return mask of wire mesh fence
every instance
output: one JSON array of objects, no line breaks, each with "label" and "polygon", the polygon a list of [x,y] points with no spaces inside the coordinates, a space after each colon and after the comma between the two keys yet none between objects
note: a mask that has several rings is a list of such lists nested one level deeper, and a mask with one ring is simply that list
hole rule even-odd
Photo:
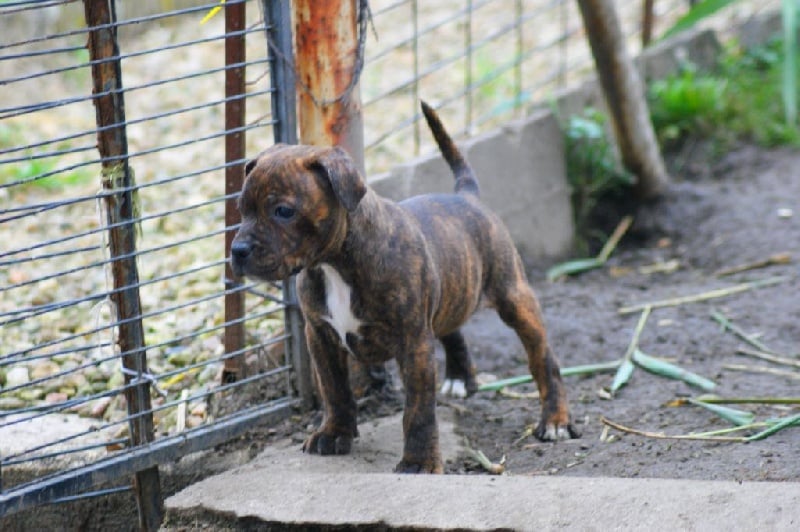
[{"label": "wire mesh fence", "polygon": [[[218,3],[185,2],[186,8],[114,13],[114,2],[8,2],[0,5],[4,38],[0,68],[4,95],[0,118],[0,278],[0,326],[3,332],[0,403],[1,465],[4,493],[16,487],[10,471],[21,467],[37,478],[61,469],[52,458],[69,456],[69,465],[93,463],[152,441],[214,424],[249,405],[236,398],[257,387],[261,404],[284,408],[295,401],[289,360],[285,356],[284,302],[280,288],[235,284],[225,273],[225,237],[237,228],[225,222],[226,205],[235,209],[236,185],[225,187],[228,168],[242,173],[245,152],[254,153],[273,139],[272,94],[264,9],[272,3],[252,2],[240,29],[230,31],[222,14],[202,20]],[[226,298],[251,292],[241,316],[225,316]],[[236,380],[220,378],[227,362],[236,359],[247,369]],[[246,71],[241,93],[226,93],[226,76]],[[238,326],[245,334],[238,347],[226,346],[226,331]],[[226,61],[226,52],[238,45],[245,61]],[[57,415],[69,419],[52,438],[49,433]],[[94,8],[109,10],[111,17],[92,20]],[[232,159],[225,143],[232,142],[242,155]],[[21,431],[34,433],[32,440],[12,438]]]},{"label": "wire mesh fence", "polygon": [[[146,2],[0,1],[0,317],[0,515],[26,506],[130,487],[130,474],[231,437],[256,420],[283,414],[300,402],[297,349],[298,318],[290,287],[239,285],[226,271],[225,244],[237,227],[231,216],[246,155],[256,154],[275,140],[292,141],[294,96],[274,80],[291,53],[291,39],[273,37],[276,30],[290,31],[287,0],[228,0],[222,12],[213,14],[220,2],[181,0]],[[368,175],[379,172],[433,147],[420,137],[418,99],[439,103],[444,119],[467,136],[521,115],[591,73],[592,63],[575,3],[567,0],[373,0],[361,84]],[[641,48],[642,2],[616,2],[634,54]],[[682,0],[655,1],[655,35],[688,5]],[[108,8],[110,19],[91,22],[90,6]],[[245,4],[239,25],[229,25],[229,13]],[[35,497],[22,500],[23,489],[39,490]]]},{"label": "wire mesh fence", "polygon": [[[422,98],[437,103],[447,123],[453,124],[454,135],[469,136],[525,114],[535,105],[544,105],[557,92],[586,78],[592,72],[593,64],[576,2],[568,0],[451,0],[443,2],[419,2],[415,0],[372,2],[375,46],[368,47],[367,64],[362,81],[366,135],[367,173],[383,172],[412,154],[433,151],[433,146],[420,131],[418,100]],[[617,8],[633,54],[641,50],[643,2],[616,2]],[[661,0],[653,5],[656,26],[663,27],[679,15],[686,2],[679,0]]]}]

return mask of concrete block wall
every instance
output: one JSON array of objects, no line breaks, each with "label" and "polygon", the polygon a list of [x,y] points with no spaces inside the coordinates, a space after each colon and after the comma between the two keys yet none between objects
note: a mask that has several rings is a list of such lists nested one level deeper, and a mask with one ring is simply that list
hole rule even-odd
[{"label": "concrete block wall", "polygon": [[[476,172],[481,186],[482,198],[505,222],[525,261],[563,258],[573,250],[574,229],[569,187],[566,174],[563,136],[557,119],[550,107],[532,107],[527,117],[458,144]],[[720,46],[715,34],[709,30],[688,32],[653,46],[635,60],[646,80],[662,78],[677,72],[689,61],[705,70],[713,68],[719,54]],[[380,194],[396,201],[418,194],[451,191],[454,178],[439,153],[411,160],[385,174],[369,179],[369,184]],[[604,109],[603,95],[595,78],[579,86],[556,94],[554,107],[561,118],[580,113],[588,106]]]}]

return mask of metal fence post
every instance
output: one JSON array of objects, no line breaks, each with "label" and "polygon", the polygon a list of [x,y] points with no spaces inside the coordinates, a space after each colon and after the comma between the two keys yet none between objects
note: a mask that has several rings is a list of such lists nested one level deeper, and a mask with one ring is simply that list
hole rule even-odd
[{"label": "metal fence post", "polygon": [[[154,440],[154,430],[141,310],[138,272],[135,255],[136,249],[136,209],[135,183],[132,170],[129,166],[122,79],[116,28],[115,4],[113,0],[84,0],[86,22],[90,29],[88,44],[92,65],[93,91],[97,125],[101,128],[98,134],[98,149],[102,158],[104,195],[109,227],[109,243],[114,289],[110,296],[116,308],[119,345],[126,385],[125,392],[128,410],[131,442],[134,447],[144,445]],[[136,472],[133,483],[139,511],[139,522],[141,530],[157,530],[163,519],[163,503],[161,495],[158,466]]]},{"label": "metal fence post", "polygon": [[338,145],[345,149],[355,161],[358,169],[364,174],[364,158],[363,127],[360,95],[358,87],[360,74],[364,59],[363,39],[365,38],[368,9],[365,0],[331,0],[324,2],[312,0],[296,0],[293,4],[295,11],[297,54],[297,72],[301,86],[299,93],[299,111],[300,135],[302,143],[323,146]]},{"label": "metal fence post", "polygon": [[[291,20],[291,0],[262,0],[267,36],[268,51],[270,60],[271,92],[271,107],[274,120],[273,129],[274,141],[290,144],[297,144],[296,87]],[[314,402],[314,394],[310,363],[306,347],[304,331],[304,321],[298,305],[296,290],[296,279],[292,277],[283,282],[283,298],[286,304],[284,323],[288,335],[285,345],[287,360],[294,366],[296,380],[295,385],[305,407],[311,407]]]},{"label": "metal fence post", "polygon": [[[234,227],[241,222],[236,200],[233,196],[241,190],[244,176],[245,138],[244,124],[245,118],[245,46],[243,30],[245,29],[245,2],[229,3],[225,7],[225,127],[226,131],[225,140],[225,192],[227,199],[225,205],[225,224],[228,229],[225,234],[225,257],[229,257],[231,245],[235,234]],[[231,290],[235,285],[233,272],[230,263],[226,263],[225,272],[226,285],[225,306],[225,322],[224,343],[226,355],[233,353],[241,353],[245,343],[245,322],[241,319],[245,313],[245,292],[241,290]],[[244,358],[242,354],[225,358],[222,380],[223,383],[235,382],[245,376]]]}]

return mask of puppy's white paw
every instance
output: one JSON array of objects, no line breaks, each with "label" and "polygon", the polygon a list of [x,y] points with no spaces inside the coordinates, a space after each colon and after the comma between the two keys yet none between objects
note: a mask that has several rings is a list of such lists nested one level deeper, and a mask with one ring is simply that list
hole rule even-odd
[{"label": "puppy's white paw", "polygon": [[552,441],[567,440],[577,436],[574,431],[570,426],[547,424],[539,437],[541,440],[548,441]]},{"label": "puppy's white paw", "polygon": [[441,390],[441,393],[446,396],[458,398],[467,398],[467,392],[465,382],[459,379],[446,379],[443,383]]}]

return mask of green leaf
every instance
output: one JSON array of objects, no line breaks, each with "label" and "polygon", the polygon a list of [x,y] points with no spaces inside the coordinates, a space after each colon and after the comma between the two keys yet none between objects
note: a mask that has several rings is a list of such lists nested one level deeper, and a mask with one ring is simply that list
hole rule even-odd
[{"label": "green leaf", "polygon": [[597,258],[587,258],[585,259],[578,259],[565,262],[552,267],[547,272],[547,280],[552,281],[567,275],[572,275],[584,272],[604,266],[604,261],[602,261]]},{"label": "green leaf", "polygon": [[716,383],[706,378],[679,367],[666,361],[660,360],[645,354],[638,349],[636,349],[633,354],[632,359],[637,365],[650,372],[665,377],[683,381],[691,385],[702,389],[705,391],[711,391],[716,388]]},{"label": "green leaf", "polygon": [[[562,368],[560,372],[563,377],[579,375],[588,375],[601,372],[616,370],[620,364],[620,360],[615,361],[596,363]],[[532,376],[527,374],[496,381],[484,384],[479,387],[479,391],[497,391],[505,387],[527,383],[532,381]]]},{"label": "green leaf", "polygon": [[711,404],[698,400],[689,398],[688,401],[692,404],[702,407],[716,414],[726,420],[737,426],[747,425],[754,422],[755,416],[750,412],[732,408],[716,404]]},{"label": "green leaf", "polygon": [[782,418],[768,428],[747,438],[746,441],[755,441],[763,439],[785,428],[792,426],[800,426],[800,413],[786,418]]},{"label": "green leaf", "polygon": [[704,0],[694,5],[686,14],[676,21],[674,25],[665,32],[662,38],[667,38],[692,27],[704,19],[712,15],[721,9],[734,2],[736,0]]},{"label": "green leaf", "polygon": [[613,394],[617,391],[629,381],[635,368],[635,366],[631,360],[625,359],[619,367],[615,375],[614,379],[610,388],[610,392]]}]

